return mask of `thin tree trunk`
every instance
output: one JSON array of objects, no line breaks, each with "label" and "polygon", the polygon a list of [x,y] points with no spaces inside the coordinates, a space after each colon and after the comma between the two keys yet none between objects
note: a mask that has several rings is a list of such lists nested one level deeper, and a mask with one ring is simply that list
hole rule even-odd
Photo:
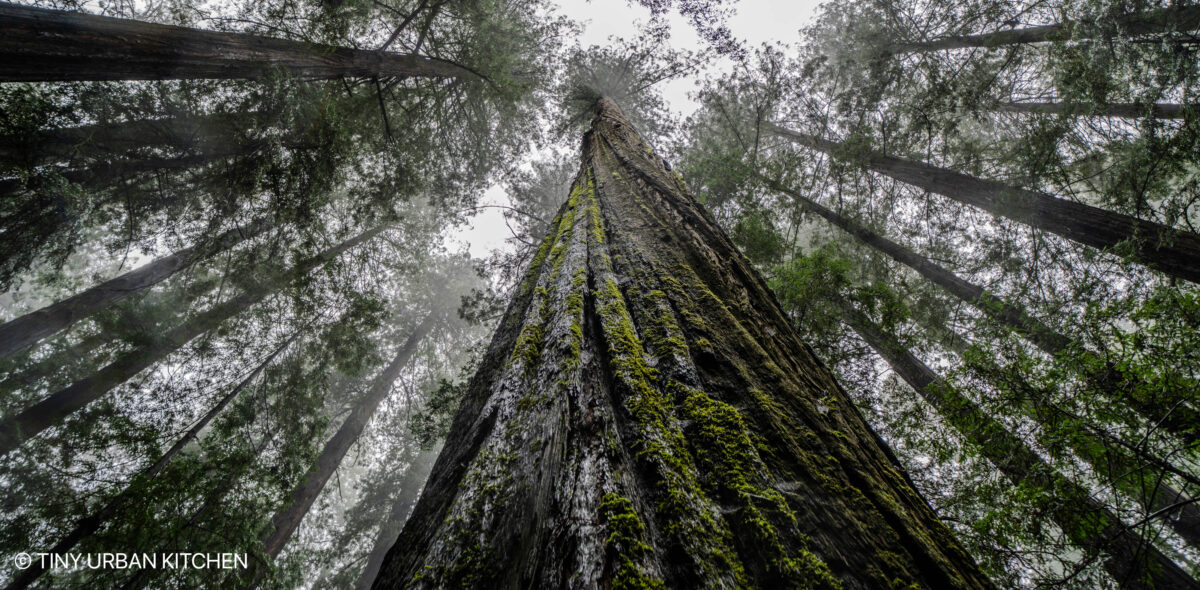
[{"label": "thin tree trunk", "polygon": [[[1139,502],[1150,512],[1161,512],[1168,526],[1191,546],[1200,547],[1200,506],[1193,498],[1171,485],[1165,478],[1168,472],[1182,477],[1190,483],[1200,484],[1196,477],[1141,449],[1096,428],[1090,422],[1055,405],[1047,392],[1036,389],[1021,376],[1005,371],[992,360],[972,354],[967,364],[995,385],[1016,394],[1018,408],[1042,427],[1038,432],[1049,439],[1043,445],[1052,450],[1064,444],[1118,490]],[[954,350],[963,360],[967,359],[968,350],[962,348]]]},{"label": "thin tree trunk", "polygon": [[353,49],[239,33],[229,33],[6,4],[0,4],[0,81],[13,82],[200,79],[261,79],[283,70],[301,78],[332,79],[347,77],[409,77],[476,78],[466,67],[422,56]]},{"label": "thin tree trunk", "polygon": [[891,258],[911,268],[962,301],[971,305],[989,317],[1025,338],[1053,358],[1075,353],[1095,367],[1104,367],[1099,371],[1083,373],[1089,384],[1103,391],[1110,400],[1128,405],[1149,421],[1178,437],[1188,445],[1195,444],[1200,438],[1196,425],[1200,423],[1200,414],[1192,408],[1170,401],[1163,402],[1131,394],[1125,387],[1139,384],[1137,377],[1126,371],[1122,371],[1103,362],[1080,343],[1060,333],[1034,318],[1018,305],[995,296],[981,287],[963,279],[925,257],[870,230],[864,226],[825,207],[792,190],[772,182],[772,188],[791,197],[803,208],[816,214]]},{"label": "thin tree trunk", "polygon": [[[349,449],[359,438],[377,409],[390,392],[401,371],[411,358],[437,321],[431,313],[417,326],[398,350],[392,361],[374,381],[369,389],[358,401],[338,430],[326,443],[314,466],[292,491],[289,502],[273,516],[270,529],[263,538],[264,554],[270,561],[277,557],[297,529],[329,479],[338,468]],[[255,569],[247,589],[256,587],[267,572],[266,568],[260,567]]]},{"label": "thin tree trunk", "polygon": [[[112,330],[103,330],[97,333],[84,337],[77,343],[38,361],[18,367],[8,374],[0,384],[0,391],[11,392],[28,388],[48,377],[57,377],[59,382],[63,381],[62,377],[71,377],[76,371],[69,370],[69,366],[80,360],[88,358],[99,348],[118,341],[121,337]],[[172,299],[165,303],[161,301],[151,303],[156,306],[171,305],[174,309],[183,310],[189,309],[196,298],[212,290],[219,281],[208,280],[190,283],[182,288],[180,294],[166,293]],[[155,326],[145,325],[139,316],[133,312],[122,310],[122,325],[136,326],[143,332],[152,332]]]},{"label": "thin tree trunk", "polygon": [[[111,364],[88,376],[75,382],[15,415],[0,421],[0,456],[6,454],[21,444],[114,388],[172,353],[200,335],[214,328],[263,299],[282,285],[282,280],[272,277],[268,277],[234,298],[219,304],[187,322],[170,330],[151,344],[142,346],[123,355]],[[281,276],[300,276],[376,235],[385,228],[381,227],[370,230],[299,263]]]},{"label": "thin tree trunk", "polygon": [[1018,103],[1001,103],[987,109],[998,112],[1049,114],[1061,114],[1083,116],[1099,116],[1129,118],[1183,119],[1198,111],[1198,105],[1192,104],[1158,103],[1148,105],[1135,103],[1112,103],[1101,105],[1083,105],[1071,103],[1022,102]]},{"label": "thin tree trunk", "polygon": [[[297,334],[282,343],[245,378],[218,402],[171,447],[154,462],[135,477],[146,479],[156,477],[179,452],[195,439],[206,426],[247,387],[251,384],[266,367],[296,339]],[[80,541],[96,532],[131,499],[130,491],[133,487],[128,487],[104,504],[101,508],[79,521],[73,529],[51,548],[46,553],[61,555],[66,554]],[[35,562],[32,566],[18,573],[4,590],[20,590],[26,588],[37,580],[46,570],[41,567],[39,562]]]},{"label": "thin tree trunk", "polygon": [[1074,544],[1088,551],[1106,554],[1103,567],[1123,589],[1173,589],[1200,588],[1199,584],[1149,542],[1121,522],[1118,516],[1093,498],[1087,490],[1058,473],[1022,441],[947,384],[928,367],[861,313],[843,304],[845,322],[907,383],[949,423],[977,448],[995,467],[1015,484],[1032,484],[1044,494],[1044,510]]},{"label": "thin tree trunk", "polygon": [[834,587],[989,588],[993,586],[918,494],[830,374],[798,338],[766,284],[709,215],[642,140],[610,98],[600,98],[591,130],[585,134],[581,169],[567,201],[519,287],[462,402],[444,448],[413,513],[383,563],[373,588],[604,588]]},{"label": "thin tree trunk", "polygon": [[179,271],[214,253],[231,247],[247,239],[254,237],[272,225],[269,219],[258,219],[244,228],[235,227],[210,240],[203,240],[198,244],[160,258],[49,306],[31,312],[0,325],[0,358],[6,358],[66,328],[115,302],[122,300],[162,281]]},{"label": "thin tree trunk", "polygon": [[[1014,187],[995,181],[977,178],[928,164],[871,152],[857,155],[855,159],[871,170],[923,189],[1098,249],[1120,252],[1130,250],[1137,261],[1166,274],[1200,284],[1200,235],[1080,203],[1057,198],[1045,193]],[[774,133],[810,148],[834,155],[843,149],[844,144],[770,125]]]},{"label": "thin tree trunk", "polygon": [[[897,44],[888,49],[889,53],[925,52],[964,48],[977,48],[1065,40],[1079,37],[1081,25],[1092,27],[1101,26],[1105,23],[1097,22],[1075,23],[1068,22],[1008,30],[985,34],[948,36],[933,41]],[[1200,26],[1200,6],[1173,6],[1168,8],[1118,16],[1110,21],[1119,27],[1121,33],[1130,37],[1151,34],[1192,31]]]},{"label": "thin tree trunk", "polygon": [[395,542],[401,529],[411,513],[438,454],[439,449],[423,450],[415,454],[403,476],[397,484],[398,492],[387,520],[381,526],[371,550],[367,557],[365,565],[354,586],[354,590],[369,590],[377,575],[387,552]]}]

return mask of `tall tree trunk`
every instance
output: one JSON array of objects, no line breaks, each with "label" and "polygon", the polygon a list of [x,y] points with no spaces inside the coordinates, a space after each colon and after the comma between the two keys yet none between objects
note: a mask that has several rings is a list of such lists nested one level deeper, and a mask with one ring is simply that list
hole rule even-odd
[{"label": "tall tree trunk", "polygon": [[[1045,193],[1014,187],[995,181],[977,178],[947,169],[873,152],[855,155],[855,159],[871,170],[923,189],[1092,247],[1113,251],[1131,250],[1136,260],[1154,269],[1185,280],[1200,283],[1200,235],[1080,203],[1057,198]],[[835,155],[844,148],[843,144],[768,124],[776,134],[807,147]]]},{"label": "tall tree trunk", "polygon": [[529,269],[464,397],[445,446],[414,512],[385,559],[374,587],[602,588],[857,587],[989,588],[989,582],[903,475],[897,463],[826,370],[794,332],[766,284],[709,215],[642,140],[610,98],[601,98],[583,143],[582,166],[566,203]]},{"label": "tall tree trunk", "polygon": [[354,590],[369,590],[377,575],[387,552],[395,542],[401,529],[411,513],[441,447],[437,449],[420,451],[414,454],[403,476],[397,484],[397,496],[386,521],[381,526],[371,550],[366,559],[365,565],[354,586]]},{"label": "tall tree trunk", "polygon": [[0,358],[6,358],[70,326],[112,303],[122,300],[164,280],[179,270],[187,267],[219,251],[229,248],[266,230],[272,223],[267,219],[258,219],[244,228],[235,227],[212,239],[206,240],[167,256],[162,257],[61,301],[19,317],[0,325]]},{"label": "tall tree trunk", "polygon": [[1039,435],[1046,439],[1042,445],[1054,452],[1065,446],[1116,489],[1137,501],[1151,512],[1159,512],[1172,530],[1192,546],[1200,548],[1200,506],[1195,499],[1171,485],[1166,478],[1168,474],[1174,474],[1193,484],[1200,485],[1200,479],[1141,448],[1098,428],[1091,422],[1055,404],[1049,392],[1036,388],[1021,375],[1005,370],[985,355],[973,354],[962,340],[963,346],[949,345],[970,367],[994,385],[1012,394],[1016,408],[1040,425]]},{"label": "tall tree trunk", "polygon": [[1200,110],[1200,106],[1192,104],[1158,103],[1148,105],[1135,103],[1113,103],[1092,106],[1069,103],[1023,102],[1019,103],[1001,103],[987,109],[998,112],[1077,115],[1082,116],[1099,116],[1129,118],[1183,119]]},{"label": "tall tree trunk", "polygon": [[1105,554],[1104,568],[1123,589],[1200,589],[1200,584],[1144,538],[1122,523],[1117,515],[1093,498],[1087,490],[1058,473],[1027,445],[946,383],[928,367],[860,312],[843,303],[844,320],[907,383],[949,423],[977,448],[995,467],[1015,484],[1032,484],[1044,494],[1044,510],[1074,544],[1094,554]]},{"label": "tall tree trunk", "polygon": [[27,167],[42,164],[124,156],[148,147],[166,147],[206,152],[235,149],[239,130],[256,125],[255,118],[258,112],[223,112],[201,115],[188,115],[93,124],[42,130],[26,137],[10,138],[0,145],[0,162],[17,162]]},{"label": "tall tree trunk", "polygon": [[[247,387],[251,384],[266,367],[296,339],[298,334],[286,340],[265,359],[244,379],[220,400],[173,445],[154,462],[135,477],[144,479],[156,477],[179,452],[195,439],[206,426]],[[132,498],[130,486],[110,499],[100,508],[81,520],[57,543],[46,552],[57,555],[66,554],[80,541],[96,532]],[[40,577],[46,570],[40,567],[40,562],[35,562],[30,567],[19,572],[4,590],[20,590],[26,588]]]},{"label": "tall tree trunk", "polygon": [[[101,347],[121,341],[121,335],[111,330],[101,330],[96,333],[81,338],[79,342],[36,361],[15,367],[0,383],[0,392],[12,392],[30,388],[46,377],[53,377],[60,383],[65,378],[73,378],[78,371],[72,366],[84,359],[91,359],[94,352]],[[175,310],[188,310],[197,298],[214,289],[220,281],[216,280],[192,281],[176,293],[163,293],[165,301],[152,294],[148,296],[151,300],[151,304],[161,309],[168,305]],[[143,321],[143,317],[133,310],[121,309],[120,313],[122,325],[135,328],[142,333],[155,333],[165,322],[157,321],[153,324]]]},{"label": "tall tree trunk", "polygon": [[[392,361],[374,381],[368,391],[360,398],[335,434],[326,443],[314,466],[293,490],[287,504],[273,516],[270,529],[263,538],[264,555],[271,560],[277,557],[297,529],[328,480],[338,468],[349,449],[360,437],[370,419],[391,390],[400,373],[436,322],[436,315],[430,314],[417,326],[398,350]],[[256,567],[247,588],[256,587],[267,572],[266,567]]]},{"label": "tall tree trunk", "polygon": [[282,69],[298,77],[317,79],[395,77],[476,78],[472,72],[459,65],[422,56],[353,49],[239,33],[227,33],[1,3],[0,8],[0,80],[12,82],[201,79],[263,79]]},{"label": "tall tree trunk", "polygon": [[[148,173],[181,171],[203,166],[224,158],[247,156],[258,146],[247,146],[223,150],[211,150],[185,156],[124,159],[94,164],[86,168],[52,167],[48,171],[65,180],[89,189],[101,188]],[[8,197],[26,190],[37,191],[39,179],[28,182],[21,178],[9,177],[0,180],[0,197]],[[17,217],[25,215],[49,216],[41,211],[50,207],[63,207],[62,203],[56,200],[52,202],[36,202],[18,209],[12,213],[4,212],[3,218]]]},{"label": "tall tree trunk", "polygon": [[[181,325],[170,330],[153,343],[134,349],[98,371],[73,383],[13,416],[0,420],[0,456],[6,454],[27,440],[154,364],[197,337],[257,303],[279,288],[283,282],[280,278],[268,276],[236,297],[216,305]],[[383,226],[368,231],[303,261],[279,276],[301,276],[383,231]]]},{"label": "tall tree trunk", "polygon": [[891,258],[911,268],[962,301],[971,305],[992,319],[1019,334],[1052,357],[1074,353],[1098,370],[1083,373],[1089,384],[1100,389],[1110,400],[1128,405],[1152,423],[1173,434],[1190,446],[1200,441],[1200,414],[1194,409],[1171,400],[1147,399],[1143,396],[1131,394],[1127,386],[1139,384],[1136,375],[1105,363],[1080,343],[1056,331],[1028,314],[1021,306],[994,296],[982,287],[965,280],[923,256],[872,231],[855,221],[841,215],[790,189],[771,182],[772,188],[791,197],[803,208],[816,214]]},{"label": "tall tree trunk", "polygon": [[[895,44],[887,49],[888,53],[926,52],[952,49],[992,47],[1082,38],[1078,30],[1080,26],[1091,27],[1106,26],[1101,22],[1077,22],[1066,22],[983,34],[947,36],[933,41]],[[1192,31],[1200,27],[1200,6],[1174,6],[1167,8],[1118,16],[1109,21],[1119,27],[1121,33],[1130,37],[1151,34]]]}]

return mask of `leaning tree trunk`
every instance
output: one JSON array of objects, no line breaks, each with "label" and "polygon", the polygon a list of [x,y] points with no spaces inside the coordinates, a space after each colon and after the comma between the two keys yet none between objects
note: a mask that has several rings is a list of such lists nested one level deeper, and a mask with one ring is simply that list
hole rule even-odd
[{"label": "leaning tree trunk", "polygon": [[1072,104],[1074,103],[1020,102],[1022,103],[1001,103],[987,109],[992,111],[1013,113],[1060,114],[1079,116],[1095,116],[1131,118],[1183,119],[1200,110],[1200,105],[1192,104],[1158,103],[1151,104],[1123,103],[1112,103],[1100,105]]},{"label": "leaning tree trunk", "polygon": [[[970,368],[998,388],[1009,393],[1019,410],[1039,425],[1038,434],[1043,446],[1055,453],[1064,446],[1090,466],[1104,481],[1112,484],[1114,488],[1139,502],[1151,512],[1158,512],[1172,530],[1193,547],[1200,548],[1200,505],[1188,494],[1172,486],[1166,478],[1168,473],[1181,477],[1188,483],[1200,485],[1200,479],[1174,466],[1137,445],[1120,439],[1089,421],[1055,404],[1049,392],[1037,388],[1021,375],[1004,369],[987,355],[971,351],[961,338],[954,338],[949,346]],[[943,326],[938,327],[944,333],[952,333]]]},{"label": "leaning tree trunk", "polygon": [[353,49],[239,33],[229,33],[0,3],[0,81],[15,82],[200,79],[262,79],[282,70],[298,77],[316,79],[397,77],[476,78],[470,70],[453,63],[423,56]]},{"label": "leaning tree trunk", "polygon": [[1092,555],[1104,554],[1103,567],[1123,589],[1200,589],[1200,584],[1133,529],[1125,526],[1116,514],[1094,499],[1086,489],[1060,474],[1027,445],[946,383],[927,366],[857,310],[842,303],[845,322],[911,387],[1003,474],[1016,485],[1030,486],[1041,494],[1039,505],[1072,542]]},{"label": "leaning tree trunk", "polygon": [[26,136],[9,138],[0,144],[0,162],[12,162],[26,167],[60,162],[69,163],[128,156],[146,148],[171,148],[191,151],[210,152],[235,149],[240,132],[247,128],[260,128],[261,124],[256,119],[263,111],[180,115],[153,119],[142,119],[39,130]]},{"label": "leaning tree trunk", "polygon": [[[181,325],[171,329],[153,342],[130,351],[105,367],[88,376],[78,380],[15,415],[0,421],[0,456],[7,454],[25,441],[60,421],[185,345],[196,337],[218,326],[228,319],[247,309],[278,289],[284,283],[280,277],[268,276],[236,297],[216,305]],[[300,262],[280,276],[301,276],[383,231],[384,227],[377,227]]]},{"label": "leaning tree trunk", "polygon": [[[155,478],[176,455],[197,438],[202,430],[245,389],[249,386],[268,365],[296,339],[297,333],[279,346],[246,377],[224,396],[174,444],[153,463],[136,475],[135,479]],[[109,500],[100,508],[82,519],[46,553],[61,555],[69,552],[82,540],[99,530],[128,502],[132,500],[134,487],[130,485]],[[37,580],[46,570],[42,568],[39,560],[28,568],[19,572],[3,590],[22,590]]]},{"label": "leaning tree trunk", "polygon": [[155,260],[68,298],[43,308],[33,311],[0,325],[0,358],[6,358],[66,328],[115,302],[122,300],[162,281],[179,271],[214,253],[231,247],[262,232],[272,224],[268,219],[259,219],[244,227],[234,227],[216,237]]},{"label": "leaning tree trunk", "polygon": [[[214,149],[184,156],[164,157],[158,156],[98,162],[84,168],[56,166],[40,170],[38,175],[55,181],[58,177],[87,189],[95,190],[149,173],[174,172],[197,168],[231,157],[244,157],[252,153],[259,146],[239,146],[228,149]],[[43,188],[44,180],[38,177],[28,180],[16,177],[0,178],[0,198],[10,197],[24,191],[36,192]],[[9,211],[0,212],[4,218],[34,215],[48,216],[43,210],[60,203],[56,201],[49,203],[40,203],[35,201],[33,205],[29,205]]]},{"label": "leaning tree trunk", "polygon": [[[329,479],[338,468],[349,449],[359,438],[377,409],[391,391],[402,370],[437,321],[435,315],[430,314],[417,326],[398,350],[392,361],[376,378],[369,389],[357,402],[336,433],[328,440],[313,467],[292,491],[288,503],[273,516],[270,530],[263,536],[263,555],[271,561],[279,554],[295,532]],[[268,571],[266,566],[254,567],[248,588],[256,587]]]},{"label": "leaning tree trunk", "polygon": [[374,588],[584,588],[862,587],[987,588],[990,583],[903,475],[898,464],[827,371],[795,333],[760,275],[638,135],[612,101],[602,97],[583,143],[582,166],[566,204],[526,274],[464,398],[444,448],[416,508],[382,566]]},{"label": "leaning tree trunk", "polygon": [[[1064,40],[1090,37],[1092,33],[1083,31],[1081,27],[1092,28],[1106,26],[1105,22],[1088,22],[1078,23],[1068,22],[974,35],[949,36],[931,41],[898,44],[888,48],[887,53],[925,52],[964,48],[981,48]],[[1125,36],[1135,36],[1176,32],[1188,32],[1200,27],[1200,6],[1173,6],[1168,8],[1118,16],[1109,21]]]},{"label": "leaning tree trunk", "polygon": [[[1057,198],[1046,193],[1014,187],[995,181],[977,178],[921,162],[903,159],[874,152],[855,154],[854,159],[869,169],[920,188],[1095,248],[1112,251],[1130,250],[1134,259],[1158,271],[1200,284],[1200,235],[1080,203]],[[771,131],[798,144],[827,153],[836,154],[845,149],[844,144],[768,124]]]},{"label": "leaning tree trunk", "polygon": [[1144,395],[1130,394],[1129,387],[1136,389],[1141,384],[1135,374],[1107,364],[1080,343],[1056,331],[1030,315],[1020,306],[995,296],[980,286],[965,280],[925,257],[870,230],[861,224],[837,213],[794,191],[772,182],[772,188],[791,197],[803,208],[816,214],[896,261],[909,267],[962,301],[971,305],[993,320],[1017,333],[1052,357],[1075,354],[1094,370],[1082,371],[1090,386],[1098,388],[1112,401],[1128,405],[1152,423],[1178,437],[1189,446],[1200,442],[1200,413],[1176,400],[1147,399]]},{"label": "leaning tree trunk", "polygon": [[354,590],[369,590],[377,576],[387,552],[394,543],[413,509],[440,448],[429,450],[421,450],[412,454],[408,468],[396,485],[397,495],[392,505],[387,520],[381,524],[371,551],[367,557],[365,565],[354,585]]}]

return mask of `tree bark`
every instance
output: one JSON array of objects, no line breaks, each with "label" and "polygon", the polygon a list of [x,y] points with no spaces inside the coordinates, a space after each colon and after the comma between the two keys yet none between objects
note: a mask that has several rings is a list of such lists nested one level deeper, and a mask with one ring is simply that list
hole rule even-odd
[{"label": "tree bark", "polygon": [[798,338],[766,284],[710,216],[641,139],[611,99],[600,98],[591,130],[585,134],[581,169],[566,204],[530,266],[460,406],[445,447],[410,519],[385,559],[374,587],[600,588],[847,587],[989,588],[993,587],[903,475],[896,462],[828,372]]},{"label": "tree bark", "polygon": [[[187,322],[168,331],[153,343],[136,348],[100,370],[71,384],[15,415],[0,421],[0,456],[7,454],[21,444],[114,388],[150,366],[163,359],[192,340],[255,304],[280,287],[284,281],[280,278],[268,276],[256,285],[228,301],[218,304]],[[383,226],[368,231],[303,261],[281,276],[301,276],[383,231]]]},{"label": "tree bark", "polygon": [[202,79],[262,79],[282,70],[300,78],[329,79],[348,77],[396,77],[477,78],[467,69],[453,63],[422,56],[353,49],[239,33],[228,33],[46,9],[0,3],[0,81],[17,82]]},{"label": "tree bark", "polygon": [[925,257],[870,230],[864,226],[825,207],[798,193],[771,181],[771,188],[792,197],[801,207],[816,214],[891,258],[911,268],[962,301],[971,305],[987,316],[1025,338],[1053,358],[1076,353],[1090,366],[1100,370],[1083,373],[1089,384],[1099,389],[1112,401],[1126,404],[1149,421],[1178,437],[1189,446],[1200,442],[1200,413],[1176,400],[1154,400],[1128,391],[1128,387],[1141,385],[1136,376],[1105,363],[1082,344],[1060,333],[1034,318],[1018,305],[995,296],[981,287],[963,279]]},{"label": "tree bark", "polygon": [[397,485],[397,497],[388,516],[388,520],[381,525],[371,552],[368,554],[365,565],[354,586],[354,590],[369,590],[378,574],[386,553],[395,542],[401,529],[411,513],[438,454],[436,450],[423,450],[415,454],[403,476]]},{"label": "tree bark", "polygon": [[1159,103],[1152,104],[1124,103],[1112,103],[1100,105],[1085,105],[1055,102],[1023,102],[1019,103],[1001,103],[987,109],[998,112],[1048,114],[1061,114],[1079,116],[1098,116],[1128,118],[1183,119],[1198,111],[1198,106],[1194,104]]},{"label": "tree bark", "polygon": [[[244,156],[252,152],[254,148],[235,148],[226,150],[213,150],[191,155],[172,157],[152,157],[99,163],[87,168],[52,167],[53,172],[64,179],[90,189],[104,187],[141,174],[156,172],[179,171],[203,166],[224,158]],[[29,189],[37,188],[21,178],[9,177],[0,180],[0,197],[8,197]],[[23,208],[21,213],[11,216],[39,214],[46,205],[36,205]]]},{"label": "tree bark", "polygon": [[1200,584],[1149,542],[1121,522],[1118,516],[1091,496],[1088,490],[1062,476],[1022,441],[943,381],[939,376],[860,312],[842,303],[846,323],[911,387],[970,442],[1002,473],[1015,484],[1032,484],[1044,494],[1045,511],[1074,544],[1089,552],[1106,554],[1103,567],[1123,589],[1200,589]]},{"label": "tree bark", "polygon": [[[1200,284],[1200,235],[1076,202],[1057,198],[1045,193],[1014,187],[995,181],[977,178],[943,168],[873,152],[853,156],[869,169],[923,189],[1098,249],[1120,252],[1129,248],[1135,260],[1163,273]],[[768,124],[776,134],[807,147],[835,155],[844,148],[843,144]]]},{"label": "tree bark", "polygon": [[1005,370],[986,356],[970,354],[968,345],[959,338],[950,348],[972,368],[994,385],[1015,394],[1017,408],[1040,425],[1039,435],[1048,439],[1042,445],[1053,452],[1064,445],[1119,491],[1134,499],[1151,512],[1161,512],[1168,525],[1191,546],[1200,547],[1200,506],[1195,499],[1171,485],[1166,478],[1168,474],[1174,474],[1193,484],[1200,484],[1196,477],[1177,468],[1161,458],[1096,427],[1090,422],[1055,405],[1049,393],[1035,388],[1021,376]]},{"label": "tree bark", "polygon": [[[949,36],[926,42],[902,43],[889,47],[889,53],[927,52],[963,48],[979,48],[1084,38],[1078,36],[1080,25],[1092,27],[1101,26],[1105,23],[1095,21],[1078,23],[1068,21],[1063,23],[1008,30],[985,34]],[[1200,26],[1200,6],[1173,6],[1168,8],[1118,16],[1111,20],[1123,34],[1130,37],[1151,34],[1192,31]]]},{"label": "tree bark", "polygon": [[239,130],[256,124],[254,119],[258,112],[234,112],[199,115],[188,115],[93,124],[42,130],[26,137],[10,138],[0,145],[0,161],[22,163],[25,167],[57,162],[73,162],[83,159],[126,157],[135,151],[151,147],[167,147],[205,152],[235,149]]},{"label": "tree bark", "polygon": [[198,244],[160,258],[61,301],[19,317],[0,325],[0,358],[6,358],[70,326],[112,303],[122,300],[164,280],[176,272],[193,264],[216,252],[229,248],[266,230],[272,224],[266,219],[258,219],[244,228],[235,227],[210,240],[203,240]]},{"label": "tree bark", "polygon": [[[177,454],[199,435],[206,426],[247,387],[251,384],[266,367],[296,339],[295,335],[280,345],[245,378],[219,401],[174,444],[153,463],[136,476],[143,479],[156,477]],[[66,554],[80,541],[96,532],[131,499],[132,487],[128,487],[104,504],[101,508],[84,518],[47,552],[58,555]],[[4,590],[22,590],[36,581],[46,570],[41,567],[40,561],[19,572]]]},{"label": "tree bark", "polygon": [[[336,470],[351,447],[361,435],[370,419],[391,390],[401,371],[436,323],[436,317],[431,313],[417,326],[397,352],[392,361],[373,382],[370,388],[358,401],[338,430],[326,443],[315,464],[302,481],[296,485],[287,504],[273,516],[270,529],[263,537],[264,555],[271,560],[277,557],[301,523],[326,483]],[[247,588],[257,587],[267,570],[263,567],[257,567],[252,574],[252,579]]]}]

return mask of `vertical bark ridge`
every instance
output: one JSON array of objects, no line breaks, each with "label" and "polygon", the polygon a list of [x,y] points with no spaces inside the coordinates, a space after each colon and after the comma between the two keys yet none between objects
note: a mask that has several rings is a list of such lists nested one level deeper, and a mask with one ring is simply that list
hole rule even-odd
[{"label": "vertical bark ridge", "polygon": [[374,587],[720,588],[725,587],[857,588],[897,586],[983,588],[992,586],[909,484],[836,383],[794,333],[763,281],[608,99],[599,100],[594,124],[583,141],[582,165],[571,192],[517,292],[470,387],[416,509],[384,561]]}]

